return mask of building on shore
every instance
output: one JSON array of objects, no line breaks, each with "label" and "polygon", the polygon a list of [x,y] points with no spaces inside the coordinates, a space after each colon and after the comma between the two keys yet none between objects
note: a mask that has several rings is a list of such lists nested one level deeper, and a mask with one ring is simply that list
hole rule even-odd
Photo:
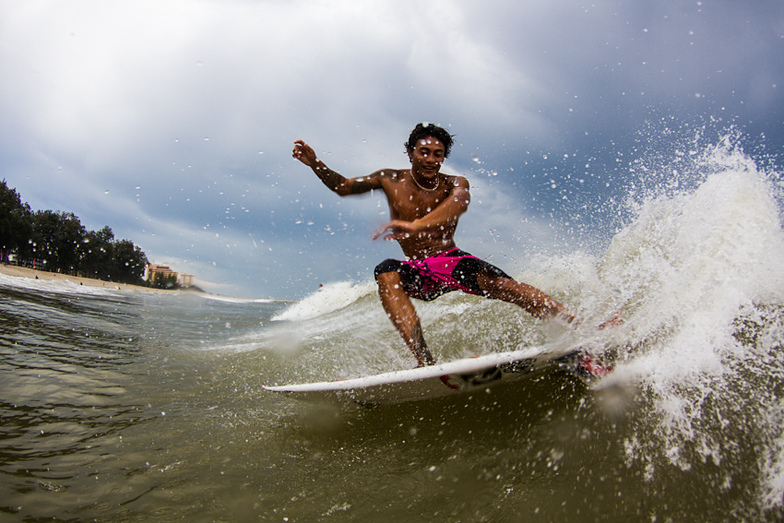
[{"label": "building on shore", "polygon": [[185,288],[193,286],[195,276],[191,274],[179,274],[168,266],[155,264],[148,264],[145,271],[144,279],[155,286],[172,287],[179,286]]}]

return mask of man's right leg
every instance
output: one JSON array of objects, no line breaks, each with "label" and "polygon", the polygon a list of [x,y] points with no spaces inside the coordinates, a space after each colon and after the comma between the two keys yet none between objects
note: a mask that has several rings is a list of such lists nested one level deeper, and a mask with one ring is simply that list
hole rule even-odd
[{"label": "man's right leg", "polygon": [[419,366],[434,365],[435,361],[427,348],[418,316],[411,300],[406,294],[402,286],[399,272],[392,271],[379,274],[377,278],[379,294],[384,309],[417,360]]}]

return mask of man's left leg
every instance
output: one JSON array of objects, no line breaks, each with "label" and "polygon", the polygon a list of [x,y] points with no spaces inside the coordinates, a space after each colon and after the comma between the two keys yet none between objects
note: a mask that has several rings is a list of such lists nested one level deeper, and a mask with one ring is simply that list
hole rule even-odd
[{"label": "man's left leg", "polygon": [[487,296],[518,305],[535,317],[545,319],[560,317],[568,322],[574,321],[577,317],[564,306],[551,297],[532,286],[509,278],[489,275],[481,271],[477,276],[477,282],[481,290],[485,292]]}]

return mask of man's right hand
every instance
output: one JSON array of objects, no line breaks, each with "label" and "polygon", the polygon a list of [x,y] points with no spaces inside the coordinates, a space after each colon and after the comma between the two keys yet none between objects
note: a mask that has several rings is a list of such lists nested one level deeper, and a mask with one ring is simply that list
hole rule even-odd
[{"label": "man's right hand", "polygon": [[309,167],[314,168],[317,161],[317,157],[315,151],[306,143],[302,140],[295,141],[292,156],[300,161]]}]

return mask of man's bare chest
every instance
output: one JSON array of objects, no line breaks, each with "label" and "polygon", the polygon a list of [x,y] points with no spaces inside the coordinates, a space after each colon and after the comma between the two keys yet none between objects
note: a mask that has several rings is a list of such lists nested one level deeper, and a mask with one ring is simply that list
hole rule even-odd
[{"label": "man's bare chest", "polygon": [[438,194],[410,194],[400,198],[390,198],[389,204],[391,213],[394,218],[408,221],[412,221],[423,217],[431,212],[448,197],[448,192],[444,191],[438,191]]}]

